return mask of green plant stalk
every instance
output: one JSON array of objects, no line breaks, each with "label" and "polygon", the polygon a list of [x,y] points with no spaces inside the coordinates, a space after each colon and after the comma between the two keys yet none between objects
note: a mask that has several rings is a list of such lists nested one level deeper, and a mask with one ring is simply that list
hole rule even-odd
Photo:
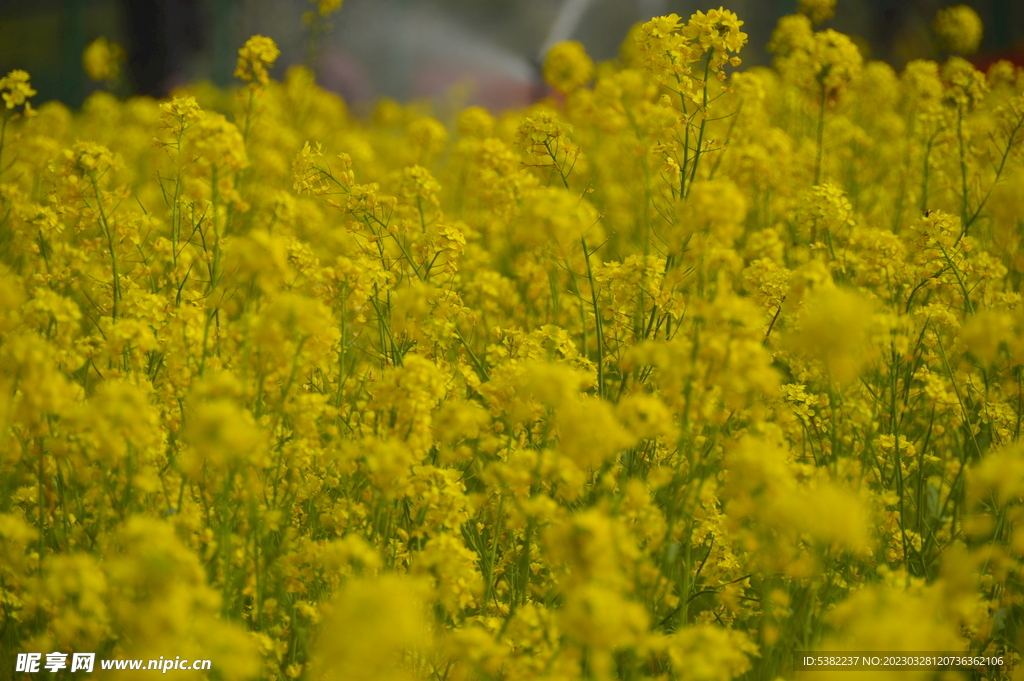
[{"label": "green plant stalk", "polygon": [[[557,171],[564,186],[568,191],[569,187],[569,184],[567,179],[568,173],[563,172],[563,164],[559,164],[557,157],[557,151],[551,149],[550,142],[546,140],[542,143],[552,161],[552,167]],[[566,157],[569,156],[567,152]]]},{"label": "green plant stalk", "polygon": [[944,258],[954,274],[963,295],[968,312],[973,315],[975,311],[973,304],[970,299],[969,293],[965,283],[958,269],[953,262],[942,243],[937,243],[938,247]]},{"label": "green plant stalk", "polygon": [[587,274],[590,285],[592,304],[594,309],[598,358],[597,366],[598,374],[598,395],[603,398],[605,394],[604,349],[604,340],[602,316],[599,305],[596,282],[594,278],[590,257],[591,253],[588,249],[585,237],[580,237],[587,268]]},{"label": "green plant stalk", "polygon": [[923,214],[928,210],[929,183],[930,179],[930,154],[936,140],[942,129],[934,131],[925,146],[924,153],[922,179],[921,198],[919,207]]},{"label": "green plant stalk", "polygon": [[495,527],[495,534],[492,538],[491,546],[487,558],[485,579],[484,586],[484,596],[481,605],[481,613],[485,613],[491,596],[493,585],[493,575],[496,558],[500,527],[503,516],[503,510],[505,498],[503,494],[499,498]]},{"label": "green plant stalk", "polygon": [[252,122],[254,117],[253,110],[255,99],[255,89],[251,83],[249,87],[248,100],[246,111],[246,117],[243,135],[243,142],[247,145],[250,135]]},{"label": "green plant stalk", "polygon": [[[952,369],[950,365],[940,338],[938,342],[941,355],[959,404],[963,415],[965,435],[965,437],[969,435],[980,458],[983,454],[980,445],[978,444],[970,427],[970,415]],[[961,462],[963,466],[966,466],[966,457]],[[964,449],[966,454],[966,446]]]},{"label": "green plant stalk", "polygon": [[690,177],[685,196],[688,196],[696,177],[702,153],[703,142],[708,118],[708,106],[709,102],[708,91],[708,79],[710,72],[710,62],[712,58],[712,52],[709,50],[706,56],[705,65],[702,96],[703,98],[702,105],[700,109],[701,119],[696,147],[694,153],[693,163],[690,173]]},{"label": "green plant stalk", "polygon": [[892,362],[890,372],[890,433],[894,439],[894,461],[900,519],[900,526],[904,565],[908,564],[906,525],[904,502],[904,484],[899,443],[898,394],[898,357],[893,343],[891,347],[891,354]]},{"label": "green plant stalk", "polygon": [[820,185],[821,181],[824,153],[824,141],[825,115],[827,99],[824,82],[821,82],[821,87],[816,139],[817,143],[817,150],[814,185]]},{"label": "green plant stalk", "polygon": [[252,501],[251,506],[253,529],[252,535],[253,537],[253,551],[254,573],[256,585],[255,594],[256,606],[255,631],[262,631],[263,627],[263,616],[264,598],[263,589],[265,585],[263,583],[264,579],[260,567],[260,544],[259,537],[261,528],[258,519],[255,501]]},{"label": "green plant stalk", "polygon": [[966,151],[963,133],[963,107],[958,105],[957,133],[959,152],[959,163],[961,178],[961,217],[962,225],[967,226],[969,218],[968,200],[968,173],[965,155]]},{"label": "green plant stalk", "polygon": [[[297,345],[288,380],[282,388],[280,402],[281,406],[275,413],[275,417],[270,431],[271,435],[278,430],[282,419],[288,395],[297,375],[300,355],[309,336],[303,336]],[[283,464],[283,444],[279,442],[278,447],[278,454],[273,475],[274,485],[271,506],[276,505],[277,501],[281,478],[281,468]]]},{"label": "green plant stalk", "polygon": [[1008,137],[1006,146],[1002,153],[995,177],[992,184],[969,219],[963,225],[961,236],[966,235],[968,230],[979,216],[1004,172],[1007,162],[1014,147],[1014,142],[1017,135],[1024,126],[1024,113],[1018,119]]},{"label": "green plant stalk", "polygon": [[212,214],[213,240],[213,251],[212,262],[210,266],[210,282],[209,289],[211,294],[219,283],[220,273],[219,269],[220,251],[220,227],[218,218],[219,198],[217,165],[213,165],[211,169],[211,192]]},{"label": "green plant stalk", "polygon": [[89,171],[89,177],[94,190],[98,211],[100,215],[101,223],[106,239],[112,262],[112,311],[111,316],[113,321],[117,319],[119,304],[121,296],[120,289],[118,265],[113,232],[103,206],[97,182],[94,171]]},{"label": "green plant stalk", "polygon": [[225,485],[223,493],[223,504],[219,510],[222,514],[220,530],[221,539],[217,550],[223,554],[223,576],[222,589],[224,593],[224,598],[222,608],[222,614],[227,618],[232,614],[231,581],[232,570],[231,559],[231,539],[232,535],[230,521],[230,514],[226,511],[230,501],[230,492],[233,486],[235,471],[233,466]]},{"label": "green plant stalk", "polygon": [[38,511],[39,553],[40,571],[42,568],[42,559],[45,554],[45,539],[44,486],[44,481],[45,451],[43,445],[43,437],[37,438],[38,455]]},{"label": "green plant stalk", "polygon": [[[676,91],[680,98],[683,117],[685,121],[683,145],[683,162],[680,166],[680,175],[679,198],[685,197],[686,193],[686,182],[689,171],[690,163],[690,124],[687,100],[681,89]],[[682,82],[677,75],[676,79],[677,83],[681,88]],[[678,135],[674,138],[678,141]]]}]

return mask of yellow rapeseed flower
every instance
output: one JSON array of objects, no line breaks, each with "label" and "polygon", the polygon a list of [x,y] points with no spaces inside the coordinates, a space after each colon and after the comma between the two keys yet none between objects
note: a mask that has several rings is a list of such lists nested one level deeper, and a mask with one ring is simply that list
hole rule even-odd
[{"label": "yellow rapeseed flower", "polygon": [[543,75],[546,82],[557,91],[563,94],[567,94],[585,85],[593,77],[594,65],[581,42],[575,41],[562,41],[551,47],[546,54],[543,67]]},{"label": "yellow rapeseed flower", "polygon": [[0,95],[5,103],[6,109],[11,110],[18,106],[24,106],[26,113],[32,110],[27,100],[38,93],[31,87],[29,74],[23,70],[13,70],[0,79]]},{"label": "yellow rapeseed flower", "polygon": [[981,43],[983,35],[983,22],[975,10],[964,3],[939,10],[934,18],[933,29],[944,48],[963,55],[969,55],[976,52]]},{"label": "yellow rapeseed flower", "polygon": [[269,82],[269,72],[280,55],[280,51],[273,39],[259,35],[251,36],[238,52],[238,58],[234,76],[248,83],[252,86],[266,86]]},{"label": "yellow rapeseed flower", "polygon": [[[332,604],[332,612],[318,639],[317,653],[312,662],[314,678],[392,679],[412,678],[405,656],[424,648],[429,636],[426,617],[426,597],[430,587],[422,580],[396,575],[388,575],[377,579],[353,579],[346,583]],[[368,655],[367,650],[373,650],[374,654]]]},{"label": "yellow rapeseed flower", "polygon": [[[746,40],[739,17],[723,8],[655,18],[633,29],[621,59],[593,68],[580,45],[560,44],[549,54],[548,81],[565,94],[523,110],[466,109],[436,118],[421,105],[385,101],[361,117],[302,68],[271,84],[276,46],[256,35],[239,54],[240,93],[189,83],[167,101],[92,93],[78,112],[51,101],[29,118],[29,75],[17,70],[0,80],[0,626],[16,675],[72,674],[64,653],[94,651],[125,659],[210,659],[224,679],[715,679],[778,677],[780,654],[795,650],[1002,650],[1024,593],[1024,456],[1021,449],[1024,261],[1019,222],[1024,208],[1024,74],[1003,63],[983,73],[962,57],[913,61],[901,72],[863,60],[851,38],[814,27],[835,3],[807,0],[774,31],[775,65],[727,75]],[[316,0],[307,13],[314,40],[321,35],[338,0]]]},{"label": "yellow rapeseed flower", "polygon": [[802,13],[810,17],[814,24],[819,24],[830,19],[834,16],[835,10],[836,0],[799,0],[799,5],[798,10]]},{"label": "yellow rapeseed flower", "polygon": [[125,58],[125,52],[120,45],[101,36],[88,45],[83,54],[82,58],[83,66],[88,77],[94,81],[114,81],[119,77],[121,65]]},{"label": "yellow rapeseed flower", "polygon": [[871,301],[858,293],[832,286],[824,286],[810,294],[805,300],[805,306],[800,316],[800,327],[791,336],[789,340],[793,347],[823,362],[833,378],[841,384],[847,384],[855,379],[860,368],[870,357],[872,351],[869,334],[874,307]]},{"label": "yellow rapeseed flower", "polygon": [[345,0],[311,0],[309,1],[317,5],[317,9],[321,17],[326,17],[340,9],[344,1]]}]

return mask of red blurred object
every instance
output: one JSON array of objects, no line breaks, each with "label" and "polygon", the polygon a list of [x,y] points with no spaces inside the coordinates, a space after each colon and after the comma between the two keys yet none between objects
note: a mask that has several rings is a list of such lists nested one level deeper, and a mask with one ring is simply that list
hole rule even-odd
[{"label": "red blurred object", "polygon": [[972,62],[976,68],[982,71],[987,71],[990,66],[999,61],[1005,60],[1011,62],[1017,66],[1024,67],[1024,45],[1013,49],[998,53],[986,53],[975,57]]},{"label": "red blurred object", "polygon": [[513,74],[478,68],[455,62],[436,62],[426,64],[417,69],[412,84],[412,95],[417,98],[437,98],[465,86],[469,100],[466,104],[474,104],[496,111],[526,106],[537,100],[544,92],[536,80]]}]

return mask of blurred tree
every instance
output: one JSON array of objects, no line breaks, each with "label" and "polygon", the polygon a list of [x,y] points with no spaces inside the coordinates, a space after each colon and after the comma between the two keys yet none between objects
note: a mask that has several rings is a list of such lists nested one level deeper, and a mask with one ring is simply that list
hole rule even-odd
[{"label": "blurred tree", "polygon": [[203,49],[207,40],[206,22],[202,20],[201,0],[122,0],[121,5],[127,28],[129,61],[129,76],[135,93],[162,97],[177,83],[187,80],[186,65],[188,59]]}]

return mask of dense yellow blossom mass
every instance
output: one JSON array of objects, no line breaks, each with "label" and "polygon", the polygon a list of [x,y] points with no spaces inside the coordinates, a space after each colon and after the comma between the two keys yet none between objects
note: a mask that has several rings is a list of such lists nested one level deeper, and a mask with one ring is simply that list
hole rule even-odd
[{"label": "dense yellow blossom mass", "polygon": [[121,65],[125,58],[125,53],[122,47],[118,44],[110,41],[103,36],[90,43],[83,54],[82,63],[87,76],[93,81],[113,81],[117,79],[120,73]]},{"label": "dense yellow blossom mass", "polygon": [[934,22],[934,30],[944,48],[962,54],[972,54],[977,51],[983,37],[983,22],[975,10],[966,4],[960,4],[940,10],[936,15]]},{"label": "dense yellow blossom mass", "polygon": [[[804,13],[782,19],[772,39],[775,66],[738,71],[743,21],[725,9],[655,18],[633,30],[619,60],[594,66],[580,44],[555,45],[543,73],[559,95],[514,112],[467,108],[445,123],[423,105],[382,101],[365,121],[296,66],[278,83],[269,74],[279,52],[271,39],[255,35],[239,52],[237,92],[191,85],[165,101],[93,93],[79,113],[53,102],[32,110],[30,75],[17,70],[0,79],[0,647],[4,654],[92,652],[107,658],[210,658],[216,679],[791,679],[798,651],[945,651],[1017,658],[1024,622],[1024,301],[1024,70],[1002,62],[983,74],[963,59],[912,62],[902,73],[863,58],[848,36],[815,28],[835,3],[800,2]],[[954,10],[939,22],[945,37],[964,37],[971,24]],[[948,678],[1010,678],[996,665],[977,677],[954,671]],[[107,77],[94,46],[85,61]],[[932,673],[889,670],[894,679]]]}]

